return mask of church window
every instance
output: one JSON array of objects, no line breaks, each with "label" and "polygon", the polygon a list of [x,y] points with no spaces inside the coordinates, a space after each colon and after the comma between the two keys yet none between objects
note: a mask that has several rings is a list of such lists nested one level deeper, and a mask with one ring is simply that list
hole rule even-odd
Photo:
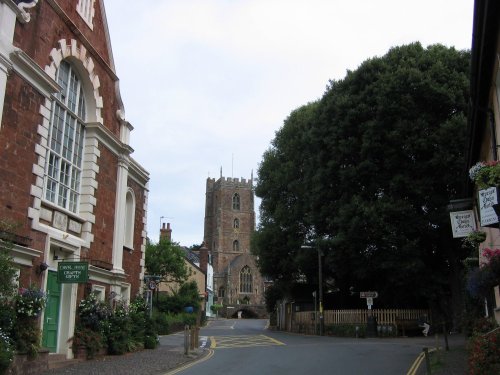
[{"label": "church window", "polygon": [[52,115],[49,130],[49,136],[45,170],[45,199],[59,206],[72,212],[77,213],[79,201],[83,151],[84,135],[85,130],[84,125],[86,115],[85,100],[82,84],[76,72],[68,62],[62,60],[56,75],[56,80],[62,88],[61,92],[56,95],[52,107]]},{"label": "church window", "polygon": [[238,229],[240,224],[239,221],[239,219],[237,218],[235,218],[233,223],[233,227],[234,229]]},{"label": "church window", "polygon": [[234,240],[233,243],[233,251],[239,251],[240,249],[239,241],[238,240]]},{"label": "church window", "polygon": [[252,282],[252,275],[250,267],[246,266],[244,266],[241,271],[240,274],[240,293],[252,293],[253,289]]},{"label": "church window", "polygon": [[235,193],[233,196],[232,203],[233,209],[236,210],[240,210],[240,197],[238,193]]}]

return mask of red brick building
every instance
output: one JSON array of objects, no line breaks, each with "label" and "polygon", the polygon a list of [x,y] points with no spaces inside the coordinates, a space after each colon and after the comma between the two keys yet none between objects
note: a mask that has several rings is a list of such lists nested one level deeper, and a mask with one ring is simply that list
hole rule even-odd
[{"label": "red brick building", "polygon": [[[55,352],[72,356],[69,340],[74,330],[76,305],[85,294],[94,289],[103,299],[131,299],[141,291],[145,249],[148,172],[131,157],[133,150],[129,143],[132,126],[126,119],[114,65],[103,0],[65,0],[25,1],[0,0],[0,225],[0,235],[15,235],[12,256],[19,271],[19,286],[34,284],[49,293],[49,301],[40,322],[44,346]],[[84,283],[57,283],[58,264],[64,261],[81,261],[88,264],[88,281]]]}]

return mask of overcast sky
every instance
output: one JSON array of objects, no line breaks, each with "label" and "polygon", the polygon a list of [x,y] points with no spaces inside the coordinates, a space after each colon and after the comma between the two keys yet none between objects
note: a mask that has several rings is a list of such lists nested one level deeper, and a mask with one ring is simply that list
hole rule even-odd
[{"label": "overcast sky", "polygon": [[134,127],[131,138],[131,145],[135,151],[132,156],[150,173],[147,227],[149,237],[157,242],[161,223],[171,222],[173,240],[187,246],[202,243],[206,178],[219,178],[221,166],[223,176],[249,179],[253,170],[255,178],[264,152],[291,111],[322,96],[329,81],[343,79],[347,70],[355,70],[365,59],[383,55],[392,47],[418,41],[425,45],[439,43],[459,49],[471,49],[473,0],[162,0],[147,1],[126,0],[105,0],[106,10],[116,70],[118,75],[127,119]]}]

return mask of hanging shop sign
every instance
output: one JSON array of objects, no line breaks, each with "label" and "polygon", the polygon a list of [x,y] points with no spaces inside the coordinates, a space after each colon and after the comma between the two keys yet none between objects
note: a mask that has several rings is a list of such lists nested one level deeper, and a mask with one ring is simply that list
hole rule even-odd
[{"label": "hanging shop sign", "polygon": [[58,283],[87,283],[88,279],[88,262],[58,262]]},{"label": "hanging shop sign", "polygon": [[453,238],[457,238],[464,237],[468,236],[468,234],[476,229],[476,224],[473,210],[462,211],[450,212],[450,218],[453,236]]},{"label": "hanging shop sign", "polygon": [[498,191],[497,187],[490,187],[490,188],[479,190],[478,195],[479,204],[480,220],[482,227],[491,226],[495,226],[499,223],[499,219],[495,209],[497,206],[499,201],[498,196]]}]

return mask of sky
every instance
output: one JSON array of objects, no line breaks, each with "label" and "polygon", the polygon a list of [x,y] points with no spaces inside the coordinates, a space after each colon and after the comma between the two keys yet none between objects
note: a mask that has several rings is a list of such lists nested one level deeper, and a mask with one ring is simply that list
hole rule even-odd
[{"label": "sky", "polygon": [[[390,48],[418,41],[424,46],[438,43],[461,50],[471,48],[473,0],[211,0],[104,0],[116,72],[120,80],[120,92],[124,105],[126,118],[134,127],[131,137],[132,157],[150,173],[147,222],[148,237],[157,242],[162,223],[171,223],[173,241],[186,247],[203,242],[206,180],[210,178],[229,177],[250,179],[251,175],[258,179],[258,169],[264,153],[290,113],[298,107],[321,98],[330,80],[342,80],[348,70],[355,70],[364,60],[386,54]],[[255,199],[257,218],[259,200]]]}]

